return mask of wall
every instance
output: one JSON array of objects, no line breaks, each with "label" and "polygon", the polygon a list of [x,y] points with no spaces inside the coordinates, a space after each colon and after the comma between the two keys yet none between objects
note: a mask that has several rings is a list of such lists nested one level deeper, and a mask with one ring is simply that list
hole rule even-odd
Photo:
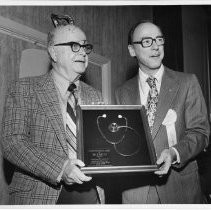
[{"label": "wall", "polygon": [[182,6],[182,23],[183,41],[183,45],[184,67],[184,72],[197,74],[196,75],[200,83],[207,103],[207,107],[209,108],[209,95],[208,97],[209,92],[208,90],[209,86],[208,79],[209,81],[208,74],[208,47],[207,20],[207,16],[203,8],[199,6]]}]

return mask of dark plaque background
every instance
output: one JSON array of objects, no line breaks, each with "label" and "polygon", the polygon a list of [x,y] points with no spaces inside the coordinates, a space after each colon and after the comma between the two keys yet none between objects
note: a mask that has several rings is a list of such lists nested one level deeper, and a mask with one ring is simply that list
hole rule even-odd
[{"label": "dark plaque background", "polygon": [[[86,167],[90,167],[97,166],[95,167],[109,166],[121,166],[144,165],[150,165],[155,163],[151,159],[147,142],[148,141],[145,134],[144,125],[141,116],[140,110],[83,110],[83,138],[84,160]],[[133,128],[134,130],[129,129],[124,127],[120,128],[117,132],[112,132],[109,130],[109,126],[112,123],[116,123],[120,126],[125,126],[126,124],[124,117],[127,118],[127,126]],[[99,117],[99,127],[98,129],[97,118],[106,113],[106,118]],[[118,115],[122,115],[123,118],[118,118]],[[104,134],[101,136],[100,128]]]}]

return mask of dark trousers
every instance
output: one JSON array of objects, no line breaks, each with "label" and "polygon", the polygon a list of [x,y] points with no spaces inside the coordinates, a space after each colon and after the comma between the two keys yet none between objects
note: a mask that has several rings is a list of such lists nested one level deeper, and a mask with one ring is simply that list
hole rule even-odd
[{"label": "dark trousers", "polygon": [[95,204],[99,203],[98,195],[95,184],[92,182],[86,182],[88,183],[79,184],[75,184],[67,186],[68,185],[63,185],[62,188],[61,192],[59,196],[58,200],[56,204]]}]

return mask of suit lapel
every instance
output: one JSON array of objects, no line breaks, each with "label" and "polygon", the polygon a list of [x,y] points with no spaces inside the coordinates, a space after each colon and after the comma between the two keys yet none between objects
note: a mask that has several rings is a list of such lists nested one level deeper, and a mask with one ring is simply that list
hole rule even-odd
[{"label": "suit lapel", "polygon": [[176,95],[177,92],[179,88],[179,83],[174,73],[166,68],[165,69],[164,74],[162,80],[160,92],[158,100],[157,110],[155,115],[155,119],[152,132],[152,137],[154,140],[164,119],[166,115],[166,114],[170,108],[171,107],[172,101]]},{"label": "suit lapel", "polygon": [[44,77],[35,84],[35,91],[42,107],[52,126],[56,134],[61,145],[66,153],[68,155],[68,151],[66,141],[66,135],[64,126],[63,119],[60,107],[56,89],[54,85],[54,83],[50,73],[46,74]]},{"label": "suit lapel", "polygon": [[78,92],[78,104],[80,105],[84,104],[88,104],[86,101],[87,97],[86,90],[86,88],[84,88],[83,82],[79,81]]},{"label": "suit lapel", "polygon": [[78,90],[78,101],[79,105],[89,105],[93,104],[97,105],[99,101],[100,102],[103,103],[103,98],[102,100],[101,95],[97,95],[97,93],[95,89],[85,83],[81,81],[79,81]]},{"label": "suit lapel", "polygon": [[[135,78],[131,80],[131,84],[129,85],[128,86],[128,100],[129,104],[134,105],[140,105],[141,103],[139,89],[138,76],[135,77]],[[126,104],[128,104],[127,102]]]}]

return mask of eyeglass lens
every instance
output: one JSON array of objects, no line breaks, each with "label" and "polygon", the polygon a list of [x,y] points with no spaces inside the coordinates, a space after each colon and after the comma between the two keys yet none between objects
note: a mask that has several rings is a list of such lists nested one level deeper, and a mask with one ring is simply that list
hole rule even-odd
[{"label": "eyeglass lens", "polygon": [[80,45],[82,44],[76,43],[72,43],[71,47],[73,52],[78,52],[82,46],[84,50],[88,55],[92,50],[92,45],[88,44]]},{"label": "eyeglass lens", "polygon": [[149,47],[152,46],[154,40],[158,46],[163,45],[164,45],[165,40],[164,39],[163,37],[157,37],[154,39],[151,37],[146,37],[148,38],[144,38],[140,41],[136,41],[132,43],[135,44],[141,44],[141,46],[145,48],[145,47]]},{"label": "eyeglass lens", "polygon": [[70,42],[66,43],[61,43],[53,45],[55,46],[70,46],[73,52],[78,52],[81,48],[82,46],[86,54],[92,53],[91,52],[93,48],[94,47],[90,44],[86,44],[82,45],[80,43],[74,42]]},{"label": "eyeglass lens", "polygon": [[148,47],[152,45],[154,40],[158,46],[165,44],[164,43],[164,38],[162,37],[158,37],[154,39],[152,38],[146,38],[142,40],[142,43],[143,47]]}]

